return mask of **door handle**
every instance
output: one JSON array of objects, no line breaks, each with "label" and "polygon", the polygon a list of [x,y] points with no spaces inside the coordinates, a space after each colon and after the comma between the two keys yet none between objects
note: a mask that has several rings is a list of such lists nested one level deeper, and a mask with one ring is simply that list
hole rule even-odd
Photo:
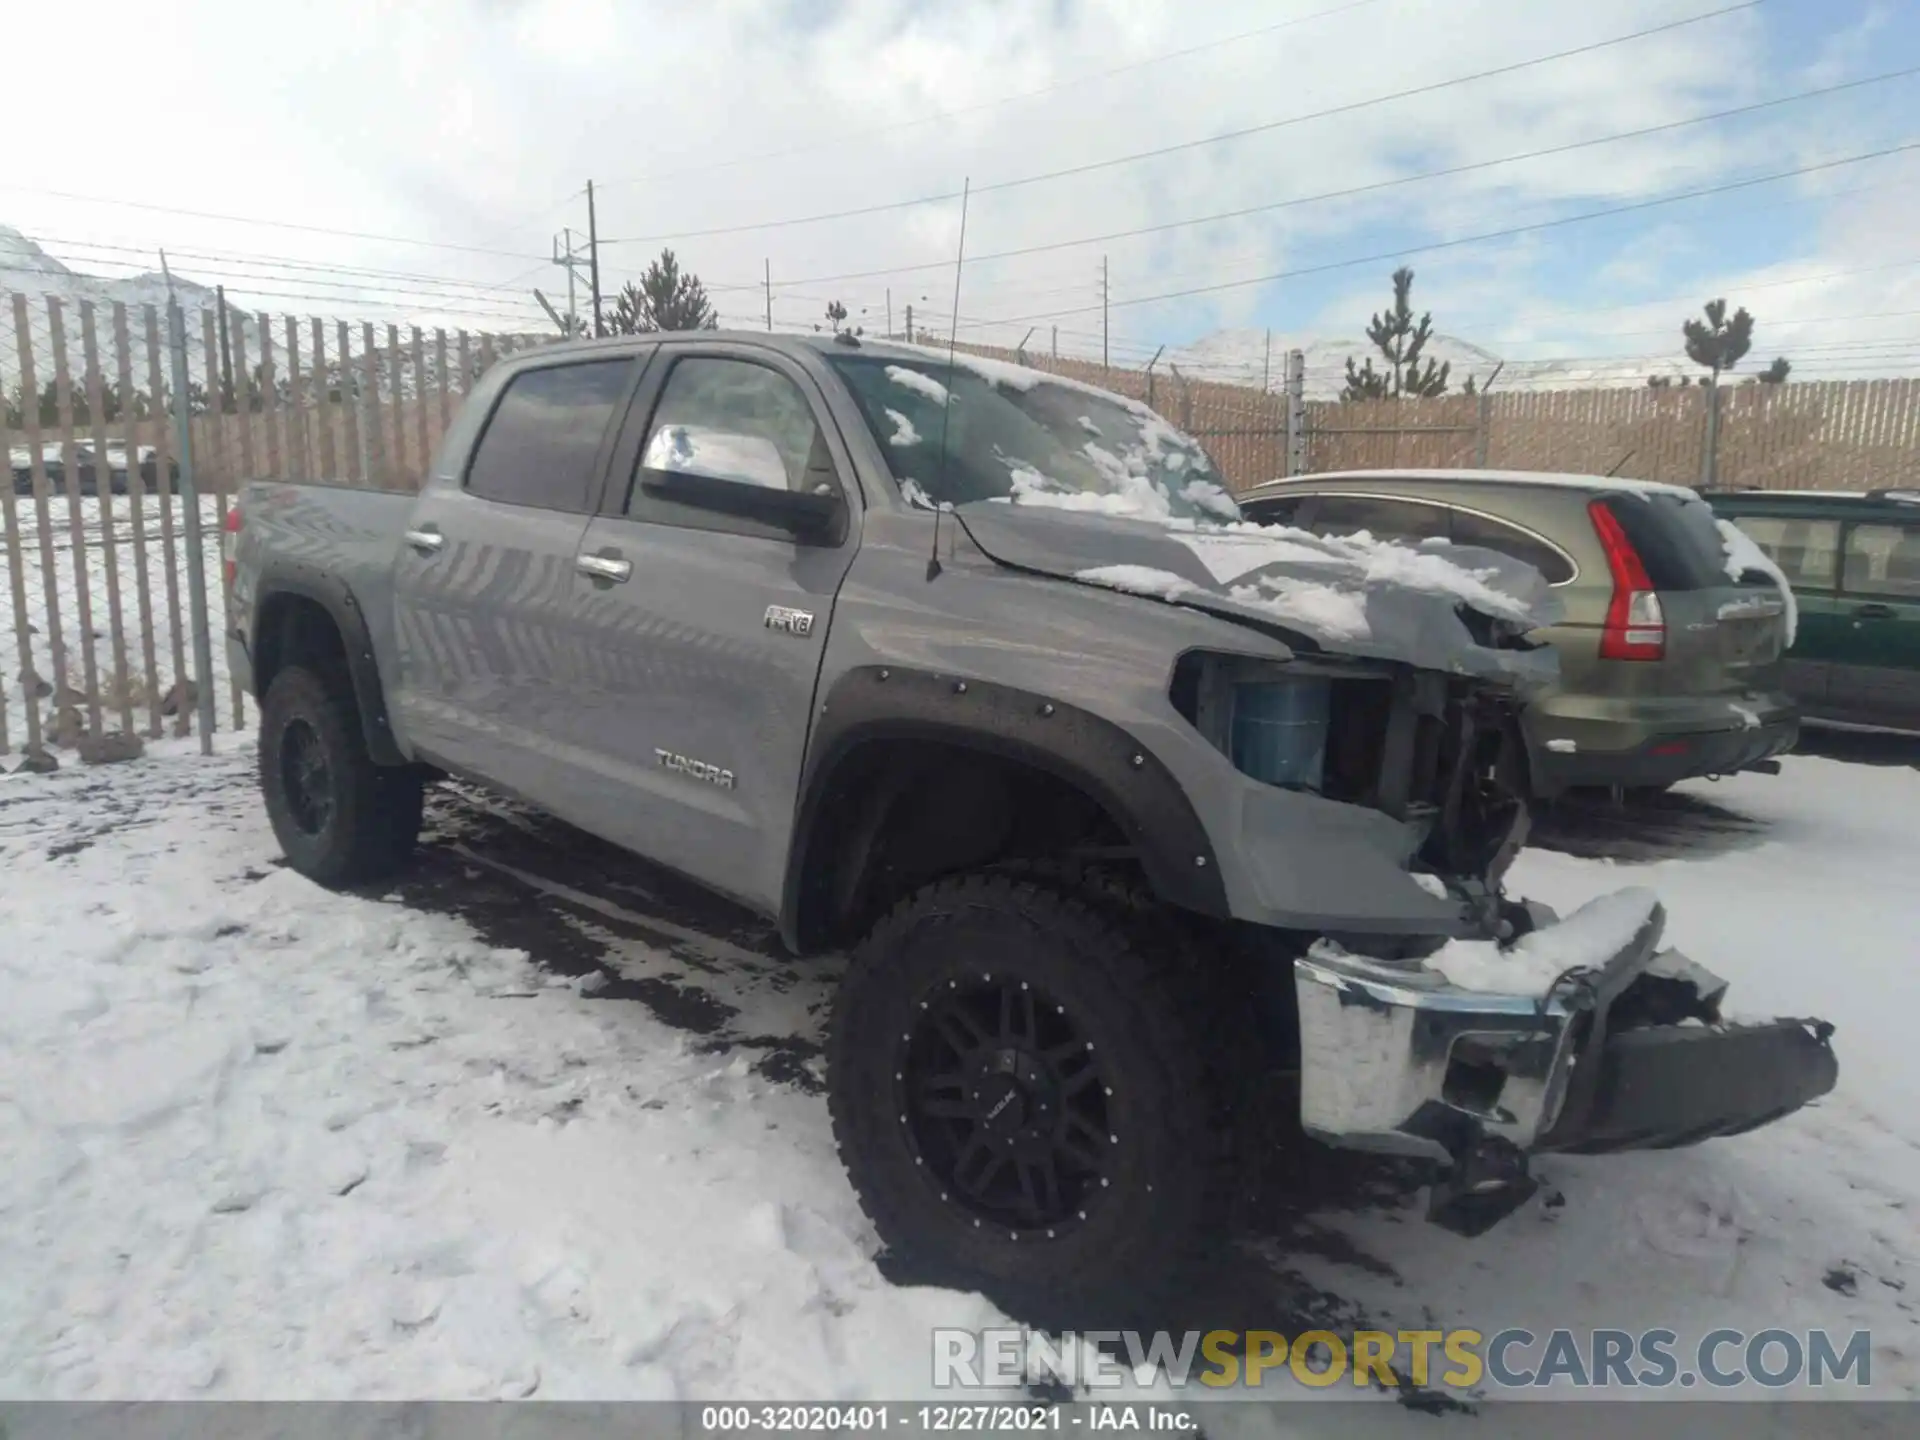
[{"label": "door handle", "polygon": [[1894,606],[1878,603],[1867,603],[1856,608],[1854,612],[1855,617],[1860,619],[1891,620],[1897,618]]},{"label": "door handle", "polygon": [[598,582],[623,583],[630,579],[632,572],[632,563],[627,560],[605,555],[582,555],[575,558],[576,571]]},{"label": "door handle", "polygon": [[423,555],[430,555],[439,551],[445,545],[445,537],[436,528],[408,529],[404,536],[407,544],[417,552]]}]

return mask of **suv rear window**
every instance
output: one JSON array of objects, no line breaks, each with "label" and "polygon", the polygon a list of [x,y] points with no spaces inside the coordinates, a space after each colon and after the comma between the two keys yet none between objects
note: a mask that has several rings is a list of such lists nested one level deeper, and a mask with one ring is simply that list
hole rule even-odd
[{"label": "suv rear window", "polygon": [[1656,590],[1685,591],[1731,586],[1725,550],[1712,508],[1700,499],[1651,492],[1643,496],[1614,494],[1604,500],[1640,557]]}]

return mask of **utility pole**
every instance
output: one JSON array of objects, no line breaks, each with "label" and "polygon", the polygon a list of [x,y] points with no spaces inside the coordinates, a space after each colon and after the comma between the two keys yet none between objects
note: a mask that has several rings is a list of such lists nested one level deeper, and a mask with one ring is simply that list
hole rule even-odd
[{"label": "utility pole", "polygon": [[597,217],[595,202],[594,183],[589,179],[586,188],[589,210],[589,255],[591,298],[593,314],[593,333],[597,339],[604,335],[601,303],[602,299],[598,252]]},{"label": "utility pole", "polygon": [[905,313],[906,343],[912,344],[914,336],[913,307],[911,303],[906,305]]},{"label": "utility pole", "polygon": [[1303,351],[1297,349],[1289,352],[1286,358],[1285,377],[1286,407],[1286,475],[1293,476],[1305,473],[1307,466],[1307,428],[1304,395],[1305,360]]},{"label": "utility pole", "polygon": [[889,340],[893,338],[893,328],[890,286],[885,291],[886,301],[886,335]]},{"label": "utility pole", "polygon": [[1101,286],[1102,296],[1102,316],[1103,368],[1110,368],[1109,337],[1109,305],[1108,260],[1104,254],[1102,260]]},{"label": "utility pole", "polygon": [[567,302],[564,326],[569,339],[580,333],[577,311],[576,283],[579,266],[590,264],[590,255],[577,249],[571,237],[571,229],[567,228],[558,236],[554,237],[554,263],[566,270],[568,278]]},{"label": "utility pole", "polygon": [[766,328],[770,333],[773,329],[770,257],[764,260],[765,301],[766,311]]},{"label": "utility pole", "polygon": [[221,408],[224,411],[235,404],[231,359],[228,314],[223,285],[216,287],[220,358],[223,382]]},{"label": "utility pole", "polygon": [[1265,352],[1263,364],[1263,378],[1262,389],[1264,393],[1270,391],[1271,363],[1271,328],[1265,332]]},{"label": "utility pole", "polygon": [[[215,701],[208,599],[204,569],[203,520],[195,474],[191,427],[191,387],[185,315],[177,299],[166,256],[160,251],[161,270],[165,281],[177,456],[179,468],[178,497],[184,502],[189,596],[188,610],[191,630],[200,748],[202,755],[212,754]],[[179,679],[176,735],[186,735],[190,721],[184,676]],[[137,473],[139,458],[130,444],[129,465]]]},{"label": "utility pole", "polygon": [[1058,326],[1056,322],[1051,328],[1051,348],[1052,358],[1057,361],[1058,357]]}]

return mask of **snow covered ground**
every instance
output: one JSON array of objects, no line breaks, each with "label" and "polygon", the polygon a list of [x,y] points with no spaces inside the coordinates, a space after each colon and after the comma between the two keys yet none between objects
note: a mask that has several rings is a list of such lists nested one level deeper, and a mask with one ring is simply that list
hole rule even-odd
[{"label": "snow covered ground", "polygon": [[[104,731],[120,729],[122,692],[117,681],[117,662],[124,653],[135,731],[148,735],[155,698],[164,699],[179,677],[194,671],[187,560],[186,507],[178,498],[171,500],[172,546],[165,544],[162,500],[147,495],[136,520],[133,496],[81,497],[81,562],[76,568],[68,497],[50,496],[47,511],[53,586],[41,548],[37,506],[32,496],[16,496],[21,568],[32,670],[50,691],[55,684],[49,593],[51,587],[67,658],[66,686],[82,698],[75,706],[86,715],[86,650],[91,647]],[[221,530],[216,498],[201,497],[202,555],[211,608],[209,618],[218,729],[231,725],[232,707],[225,653],[221,587]],[[25,748],[27,697],[13,607],[11,553],[0,546],[0,667],[4,674],[5,733],[14,752]],[[109,530],[121,603],[121,627],[116,641],[109,604]],[[153,668],[147,669],[142,637],[140,602],[142,581],[152,624]],[[38,702],[43,723],[53,714],[55,695],[47,692]],[[82,578],[91,609],[89,628],[81,625]],[[164,732],[174,734],[174,721],[167,719]],[[169,593],[168,573],[178,577]]]},{"label": "snow covered ground", "polygon": [[[0,781],[0,1397],[906,1398],[930,1393],[930,1327],[994,1324],[985,1299],[921,1286],[875,1249],[834,1154],[818,1084],[818,1034],[835,967],[782,958],[767,927],[565,828],[474,792],[437,792],[421,865],[390,893],[333,896],[281,868],[256,795],[250,743],[227,736],[212,760],[171,739],[134,764]],[[1920,1298],[1920,1049],[1912,1045],[1920,770],[1791,757],[1783,775],[1686,786],[1646,817],[1577,813],[1551,818],[1519,866],[1519,890],[1563,908],[1627,883],[1651,886],[1669,907],[1671,940],[1730,977],[1738,1010],[1825,1014],[1839,1024],[1840,1092],[1758,1134],[1673,1153],[1544,1161],[1542,1194],[1486,1238],[1468,1241],[1435,1230],[1392,1170],[1323,1153],[1287,1170],[1263,1216],[1224,1248],[1223,1280],[1168,1325],[1208,1328],[1668,1326],[1686,1339],[1719,1325],[1873,1331],[1875,1389],[1893,1397],[1920,1392],[1914,1306]],[[1218,1410],[1209,1434],[1269,1433],[1272,1410]],[[1324,1428],[1312,1407],[1288,1406],[1288,1429]],[[1470,1422],[1482,1434],[1512,1421],[1510,1406]]]}]

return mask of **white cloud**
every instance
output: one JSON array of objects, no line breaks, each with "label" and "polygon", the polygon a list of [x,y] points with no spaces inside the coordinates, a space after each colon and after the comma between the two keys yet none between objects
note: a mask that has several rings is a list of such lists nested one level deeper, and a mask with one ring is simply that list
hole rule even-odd
[{"label": "white cloud", "polygon": [[[138,71],[99,69],[97,89],[66,64],[14,69],[11,110],[50,118],[47,143],[12,150],[0,195],[0,220],[57,240],[276,256],[514,287],[458,302],[541,326],[527,287],[564,290],[561,272],[540,263],[561,224],[585,229],[585,201],[560,199],[596,178],[602,234],[614,239],[682,234],[983,186],[1242,128],[1585,44],[1714,8],[1665,0],[1573,7],[1512,0],[1385,0],[1158,62],[1153,57],[1330,8],[1337,0],[1219,0],[1205,7],[1160,0],[932,5],[916,0],[488,0],[289,0],[268,10],[242,0],[200,0],[157,23],[149,5],[114,0],[89,7],[88,30],[140,35]],[[976,255],[1302,196],[1696,115],[1811,82],[1768,73],[1763,12],[1751,10],[1493,80],[1083,176],[978,195],[969,217],[967,249]],[[971,267],[960,306],[971,320],[1061,311],[1062,348],[1097,349],[1100,256],[1109,254],[1116,299],[1283,269],[1298,258],[1409,232],[1477,233],[1568,204],[1626,202],[1839,145],[1834,130],[1788,117],[1733,133],[1712,125],[1387,193]],[[835,297],[874,330],[913,303],[919,324],[948,322],[959,207],[952,201],[844,221],[669,241],[709,284],[729,320],[759,321],[763,267],[772,263],[777,321],[807,324]],[[1519,317],[1546,306],[1526,265],[1554,248],[1547,238],[1420,261],[1425,301],[1442,314],[1504,315],[1516,337],[1598,338]],[[262,292],[261,304],[353,314],[362,299],[428,307],[423,281],[358,292],[349,276],[192,259],[187,273]],[[1262,292],[1249,287],[1185,304],[1115,309],[1116,359],[1250,315]],[[30,193],[35,187],[514,251],[484,256],[68,202]],[[1326,319],[1348,330],[1381,300],[1385,266],[1299,282],[1327,298]],[[72,11],[38,5],[8,19],[13,54],[74,54]],[[1824,80],[1851,71],[1872,40],[1840,35],[1809,65]],[[644,268],[662,240],[605,248],[607,289]],[[1670,263],[1651,252],[1614,261],[1621,293],[1658,281]],[[1855,229],[1839,226],[1821,243],[1820,265],[1859,249]],[[913,265],[893,275],[805,285],[803,278]],[[118,253],[50,246],[90,269]],[[1863,217],[1877,229],[1914,218],[1898,206]],[[972,332],[1011,344],[1026,322]]]}]

